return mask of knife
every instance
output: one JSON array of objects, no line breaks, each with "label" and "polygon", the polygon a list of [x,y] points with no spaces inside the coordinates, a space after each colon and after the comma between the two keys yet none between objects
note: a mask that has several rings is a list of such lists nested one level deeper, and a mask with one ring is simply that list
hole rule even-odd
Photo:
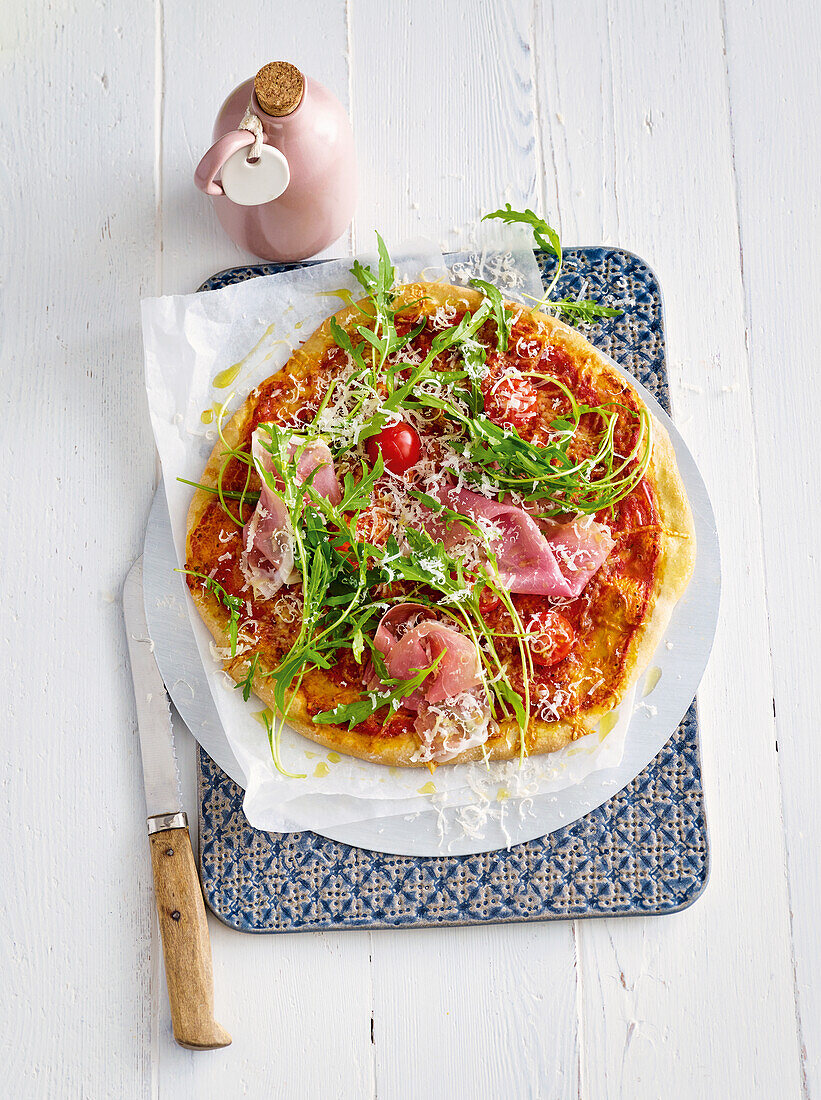
[{"label": "knife", "polygon": [[183,810],[168,697],[154,657],[146,621],[143,592],[143,563],[140,557],[129,572],[123,588],[123,607],[136,703],[146,799],[148,831],[174,1038],[181,1046],[198,1051],[222,1048],[232,1043],[230,1035],[214,1020],[214,998],[212,960],[205,908],[191,844],[187,816]]}]

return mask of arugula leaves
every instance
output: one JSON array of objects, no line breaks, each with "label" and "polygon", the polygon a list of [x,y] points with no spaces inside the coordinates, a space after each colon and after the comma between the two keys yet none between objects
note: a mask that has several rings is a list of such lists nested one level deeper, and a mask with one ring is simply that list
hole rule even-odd
[{"label": "arugula leaves", "polygon": [[265,727],[268,737],[271,754],[276,769],[286,778],[301,779],[307,778],[305,773],[297,774],[287,771],[282,764],[280,753],[280,742],[283,723],[277,720],[275,714],[267,707],[264,711],[255,713],[254,717]]},{"label": "arugula leaves", "polygon": [[230,613],[229,628],[229,634],[231,650],[230,654],[231,658],[236,657],[239,616],[245,603],[240,597],[231,595],[213,578],[199,571],[187,569],[181,569],[176,571],[198,578],[202,583],[203,587],[211,591],[220,601]]},{"label": "arugula leaves", "polygon": [[599,305],[594,299],[575,300],[564,298],[550,302],[549,298],[559,279],[563,265],[563,254],[559,234],[543,219],[532,210],[528,208],[523,211],[515,211],[508,202],[503,209],[497,210],[485,215],[482,220],[497,219],[506,224],[524,224],[530,227],[538,247],[555,257],[558,262],[552,278],[542,298],[533,308],[540,309],[547,305],[557,310],[559,315],[575,323],[581,322],[594,323],[597,319],[620,316],[623,311]]},{"label": "arugula leaves", "polygon": [[[235,491],[222,489],[222,494],[226,499],[237,500],[244,500],[255,505],[261,495],[257,492]],[[218,487],[206,485],[198,482],[191,481],[182,477],[177,477],[177,481],[190,486],[216,495],[220,495],[220,490]]]},{"label": "arugula leaves", "polygon": [[[405,680],[388,678],[383,662],[377,667],[383,687],[389,689],[370,692],[363,698],[348,704],[341,704],[332,710],[321,712],[312,717],[314,721],[323,724],[348,723],[349,730],[387,705],[389,712],[395,712],[406,698],[422,686],[425,681],[437,668],[445,655],[444,650],[428,667],[415,672],[413,676]],[[375,662],[380,655],[374,649],[373,656]]]},{"label": "arugula leaves", "polygon": [[[571,407],[567,416],[557,418],[550,424],[553,440],[537,447],[522,438],[515,427],[497,424],[482,414],[466,417],[455,404],[445,402],[445,414],[462,425],[466,438],[461,448],[476,468],[465,473],[466,480],[479,484],[490,482],[501,493],[515,491],[525,500],[543,502],[545,515],[573,512],[592,514],[613,505],[630,493],[644,476],[651,457],[652,443],[651,419],[643,407],[638,413],[616,402],[594,407],[576,402],[571,392],[556,379],[548,378],[569,396]],[[574,458],[570,451],[584,415],[599,417],[604,425],[597,449],[584,459]],[[621,457],[616,452],[615,432],[620,414],[639,420],[636,442],[628,455]],[[426,399],[421,394],[418,400],[423,404]]]},{"label": "arugula leaves", "polygon": [[[481,592],[487,587],[501,600],[512,617],[517,631],[523,630],[509,595],[501,584],[494,554],[486,536],[470,518],[460,515],[426,494],[417,494],[431,510],[444,516],[447,523],[457,522],[482,539],[485,546],[486,564],[475,578],[467,574],[461,559],[450,554],[443,543],[433,538],[424,530],[406,529],[405,534],[410,550],[409,556],[402,554],[395,540],[389,538],[383,568],[391,578],[414,582],[424,588],[430,588],[439,594],[435,602],[426,599],[424,592],[414,592],[413,599],[448,614],[473,641],[481,658],[483,684],[492,703],[494,695],[502,715],[508,716],[512,707],[522,730],[526,728],[529,705],[522,706],[522,700],[510,682],[506,665],[501,659],[495,645],[494,634],[485,620],[480,603]],[[529,699],[527,684],[524,695]]]},{"label": "arugula leaves", "polygon": [[[275,669],[265,674],[270,678],[277,710],[286,715],[296,691],[310,668],[330,668],[334,652],[348,643],[361,655],[364,644],[364,631],[375,613],[368,591],[376,581],[372,567],[377,550],[356,536],[357,518],[370,503],[373,489],[384,470],[382,457],[369,469],[363,460],[359,479],[348,472],[343,481],[341,502],[333,504],[313,487],[312,477],[302,481],[298,474],[299,459],[309,440],[299,440],[292,456],[289,452],[295,437],[289,431],[274,424],[260,424],[258,437],[273,469],[273,473],[262,463],[255,464],[268,489],[286,506],[295,546],[295,563],[302,577],[303,614],[298,635]],[[347,543],[345,552],[338,548]]]},{"label": "arugula leaves", "polygon": [[622,309],[602,306],[593,299],[582,299],[576,300],[564,298],[553,301],[550,305],[558,309],[561,316],[574,323],[595,323],[598,318],[611,318],[623,315]]},{"label": "arugula leaves", "polygon": [[[329,325],[332,339],[349,357],[354,367],[345,380],[353,395],[353,405],[345,409],[344,423],[323,422],[324,430],[339,452],[351,444],[351,424],[355,424],[352,441],[355,445],[380,432],[387,422],[390,409],[383,406],[374,409],[363,425],[357,425],[357,417],[363,416],[363,411],[373,407],[383,390],[391,391],[394,370],[387,362],[413,340],[425,326],[425,319],[417,326],[400,335],[396,326],[397,315],[413,302],[396,309],[395,272],[383,239],[377,233],[378,261],[376,271],[356,260],[350,270],[366,294],[366,304],[356,306],[363,319],[346,331],[333,316]],[[339,380],[333,380],[326,391],[313,417],[313,425],[316,430]]]},{"label": "arugula leaves", "polygon": [[485,297],[491,304],[492,314],[496,324],[497,334],[497,348],[500,353],[506,353],[510,336],[510,323],[507,310],[499,290],[496,286],[483,280],[474,278],[470,284],[480,290]]},{"label": "arugula leaves", "polygon": [[484,215],[482,220],[498,219],[507,224],[525,224],[531,227],[536,242],[540,248],[555,256],[561,263],[562,251],[559,234],[532,210],[527,208],[523,211],[517,211],[513,210],[510,203],[506,203],[504,209],[497,210]]},{"label": "arugula leaves", "polygon": [[[469,407],[478,412],[482,405],[479,382],[485,373],[485,348],[476,339],[476,335],[487,319],[492,318],[496,321],[498,347],[506,350],[510,332],[510,322],[500,292],[493,285],[480,280],[473,282],[484,294],[484,300],[474,313],[466,313],[456,325],[437,333],[424,360],[418,364],[403,362],[398,354],[425,328],[425,317],[402,337],[397,333],[394,282],[395,274],[382,239],[377,233],[380,260],[376,271],[355,261],[352,272],[369,297],[368,322],[354,325],[353,335],[345,331],[334,318],[330,323],[331,334],[336,344],[349,355],[354,365],[348,384],[361,389],[362,397],[351,413],[351,418],[361,410],[367,397],[384,390],[385,395],[380,407],[357,433],[356,440],[358,444],[381,431],[390,415],[414,404],[414,395],[423,384],[431,383],[435,386],[448,385],[470,380]],[[452,348],[462,353],[465,370],[438,369],[434,365],[437,359]],[[330,396],[327,392],[313,420],[315,425]],[[402,309],[417,303],[407,303]]]},{"label": "arugula leaves", "polygon": [[259,659],[259,653],[254,653],[249,662],[245,679],[236,684],[235,688],[241,688],[243,700],[248,702],[253,689],[253,681],[257,670]]},{"label": "arugula leaves", "polygon": [[514,211],[508,202],[504,209],[494,211],[484,216],[482,220],[498,219],[507,224],[526,224],[532,229],[534,238],[538,246],[556,258],[557,264],[551,280],[542,298],[533,308],[539,309],[547,302],[560,277],[563,265],[563,255],[559,234],[545,221],[528,208],[524,211]]}]

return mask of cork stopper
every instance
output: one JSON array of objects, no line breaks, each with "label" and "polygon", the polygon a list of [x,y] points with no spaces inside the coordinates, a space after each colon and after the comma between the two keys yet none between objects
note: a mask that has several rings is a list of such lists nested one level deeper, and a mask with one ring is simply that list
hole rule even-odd
[{"label": "cork stopper", "polygon": [[256,75],[254,81],[254,90],[260,106],[265,113],[272,116],[283,116],[292,113],[302,100],[305,82],[303,74],[292,64],[282,61],[266,64]]}]

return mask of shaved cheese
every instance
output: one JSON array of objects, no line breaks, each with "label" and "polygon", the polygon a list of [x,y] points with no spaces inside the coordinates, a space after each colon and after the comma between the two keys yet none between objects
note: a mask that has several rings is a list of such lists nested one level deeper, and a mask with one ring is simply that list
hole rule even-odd
[{"label": "shaved cheese", "polygon": [[303,602],[301,596],[301,591],[298,593],[292,590],[281,592],[273,605],[273,611],[277,618],[283,623],[291,623],[296,621],[301,617],[303,608]]},{"label": "shaved cheese", "polygon": [[424,718],[421,711],[416,723],[416,731],[420,739],[420,745],[411,759],[415,763],[446,762],[455,756],[487,741],[489,734],[490,712],[486,696],[480,696],[471,691],[467,691],[437,704],[425,704]]},{"label": "shaved cheese", "polygon": [[562,715],[573,701],[572,693],[557,685],[541,685],[531,692],[531,696],[536,715],[545,722],[554,722],[559,721]]},{"label": "shaved cheese", "polygon": [[519,336],[516,341],[513,350],[518,357],[532,359],[538,357],[542,349],[542,342],[536,339]]},{"label": "shaved cheese", "polygon": [[452,327],[455,321],[457,311],[454,305],[450,304],[438,306],[433,314],[429,315],[427,323],[429,327],[438,330],[443,330]]},{"label": "shaved cheese", "polygon": [[471,252],[465,261],[460,261],[451,265],[450,270],[455,283],[463,285],[468,284],[471,279],[478,278],[510,291],[516,290],[524,285],[524,279],[512,251],[488,251],[486,246],[481,252]]}]

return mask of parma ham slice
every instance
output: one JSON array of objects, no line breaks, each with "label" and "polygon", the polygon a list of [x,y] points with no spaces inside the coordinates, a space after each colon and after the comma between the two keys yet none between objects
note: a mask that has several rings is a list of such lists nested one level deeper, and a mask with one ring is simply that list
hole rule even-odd
[{"label": "parma ham slice", "polygon": [[[261,476],[260,498],[253,515],[243,529],[241,567],[244,576],[256,595],[266,599],[271,598],[285,584],[293,584],[300,576],[294,567],[294,534],[286,507]],[[330,450],[326,443],[319,441],[308,444],[297,460],[297,479],[304,484],[313,473],[311,484],[314,489],[333,503],[338,503],[342,498]],[[260,427],[253,432],[251,453],[258,470],[274,474],[273,459],[260,438]],[[296,435],[289,444],[289,454],[293,456],[303,441]]]},{"label": "parma ham slice", "polygon": [[[495,501],[465,488],[443,486],[434,493],[439,501],[450,509],[480,525],[491,526],[491,547],[496,557],[501,583],[511,592],[562,598],[578,596],[606,559],[614,543],[607,528],[589,519],[547,524],[545,530],[523,509],[513,504]],[[434,517],[433,524],[438,533],[444,531],[445,545],[454,545],[465,538],[466,529],[455,522],[446,529],[438,517]]]},{"label": "parma ham slice", "polygon": [[440,703],[476,686],[481,683],[481,668],[479,655],[472,640],[434,617],[429,609],[419,604],[401,603],[392,608],[382,617],[374,637],[374,647],[383,657],[390,679],[408,680],[441,657],[439,664],[419,688],[403,702],[408,709],[417,710],[421,702]]},{"label": "parma ham slice", "polygon": [[[421,686],[403,700],[403,706],[416,714],[414,727],[420,739],[420,762],[443,762],[475,745],[481,744],[487,739],[490,714],[486,693],[480,687],[482,680],[479,654],[472,640],[436,618],[430,609],[415,603],[401,603],[390,609],[381,620],[374,637],[374,648],[382,654],[389,678],[406,680],[441,657],[440,663]],[[371,666],[367,674],[370,689],[376,688],[379,684]]]}]

